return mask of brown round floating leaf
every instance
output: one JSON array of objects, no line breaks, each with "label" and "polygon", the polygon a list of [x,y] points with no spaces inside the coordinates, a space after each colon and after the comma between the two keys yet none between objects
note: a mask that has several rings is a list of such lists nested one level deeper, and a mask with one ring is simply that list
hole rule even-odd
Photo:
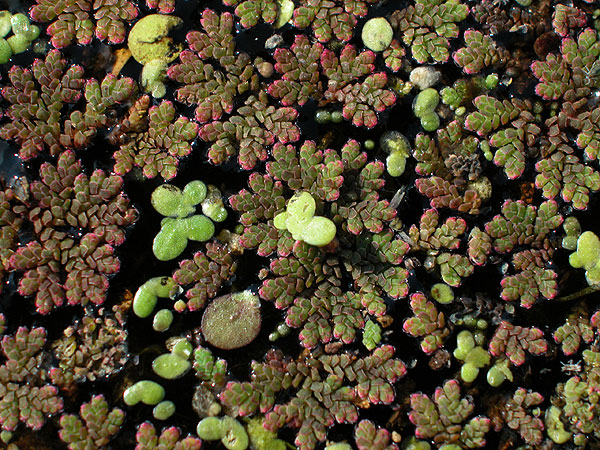
[{"label": "brown round floating leaf", "polygon": [[250,343],[258,335],[261,326],[260,303],[258,296],[253,294],[249,290],[237,293],[229,294],[215,298],[204,311],[201,324],[202,332],[207,342],[216,347],[225,350],[240,348]]}]

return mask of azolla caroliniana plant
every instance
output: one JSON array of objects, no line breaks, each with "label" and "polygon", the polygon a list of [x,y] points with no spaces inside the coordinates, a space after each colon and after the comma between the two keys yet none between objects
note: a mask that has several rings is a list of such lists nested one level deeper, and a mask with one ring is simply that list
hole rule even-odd
[{"label": "azolla caroliniana plant", "polygon": [[598,307],[600,244],[594,218],[599,182],[600,13],[592,2],[413,0],[397,5],[373,0],[224,0],[205,7],[193,0],[35,0],[29,9],[0,12],[0,140],[0,296],[0,438],[11,448],[80,448],[191,449],[220,444],[229,449],[395,449],[595,446],[598,439]]}]

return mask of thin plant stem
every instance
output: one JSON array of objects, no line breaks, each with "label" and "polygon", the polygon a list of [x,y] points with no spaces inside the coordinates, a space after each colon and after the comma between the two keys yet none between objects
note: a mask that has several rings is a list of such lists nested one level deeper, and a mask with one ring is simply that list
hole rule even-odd
[{"label": "thin plant stem", "polygon": [[597,291],[600,290],[600,285],[593,285],[595,286],[590,286],[568,295],[554,299],[554,301],[559,301],[564,302],[574,300],[579,298]]}]

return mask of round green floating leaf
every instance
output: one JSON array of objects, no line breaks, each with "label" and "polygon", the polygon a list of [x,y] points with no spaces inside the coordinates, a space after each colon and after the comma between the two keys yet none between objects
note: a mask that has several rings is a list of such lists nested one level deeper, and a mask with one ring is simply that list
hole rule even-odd
[{"label": "round green floating leaf", "polygon": [[182,19],[178,17],[160,14],[151,14],[137,21],[130,31],[128,38],[128,47],[136,61],[143,64],[155,59],[161,59],[168,63],[174,61],[179,54],[181,45],[175,45],[172,38],[168,36],[171,30],[177,27],[183,23]]},{"label": "round green floating leaf", "polygon": [[187,238],[195,241],[204,242],[209,240],[215,234],[215,227],[213,222],[207,217],[203,215],[193,215],[193,216],[182,219],[182,228],[185,232]]},{"label": "round green floating leaf", "polygon": [[4,37],[10,33],[11,31],[11,19],[12,15],[9,11],[3,10],[4,11],[0,11],[0,37]]},{"label": "round green floating leaf", "polygon": [[410,436],[406,441],[403,441],[403,447],[402,445],[403,450],[431,450],[431,445],[426,441],[421,440],[417,440],[414,436]]},{"label": "round green floating leaf", "polygon": [[222,444],[229,450],[244,450],[248,447],[249,441],[248,436],[242,424],[232,417],[224,416],[222,419],[222,426],[224,431],[224,435],[221,439]]},{"label": "round green floating leaf", "polygon": [[144,90],[146,92],[152,93],[154,98],[162,98],[166,92],[166,87],[164,84],[166,77],[167,65],[165,61],[158,59],[146,63],[143,67],[141,75],[141,83]]},{"label": "round green floating leaf", "polygon": [[600,260],[600,239],[592,231],[584,231],[579,237],[577,244],[577,254],[585,269],[589,270],[597,265]]},{"label": "round green floating leaf", "polygon": [[291,216],[293,216],[300,220],[301,219],[309,219],[313,217],[315,213],[316,208],[316,204],[314,199],[309,192],[301,192],[295,194],[289,201],[287,207],[287,213]]},{"label": "round green floating leaf", "polygon": [[438,448],[440,449],[437,450],[462,450],[462,447],[458,445],[454,444],[445,444]]},{"label": "round green floating leaf", "polygon": [[569,264],[574,268],[582,268],[583,266],[583,262],[580,258],[576,252],[573,252],[569,257]]},{"label": "round green floating leaf", "polygon": [[186,359],[177,354],[171,353],[167,353],[159,356],[152,361],[152,368],[155,373],[161,377],[167,379],[175,379],[184,375],[191,367],[191,363]]},{"label": "round green floating leaf", "polygon": [[133,303],[133,310],[136,315],[141,318],[148,317],[153,311],[157,302],[157,297],[167,298],[173,296],[177,293],[178,287],[173,278],[171,277],[164,276],[162,277],[154,277],[144,283],[136,292]]},{"label": "round green floating leaf", "polygon": [[590,286],[593,286],[600,285],[600,266],[596,265],[591,269],[586,271],[585,275],[586,279],[586,280]]},{"label": "round green floating leaf", "polygon": [[495,387],[499,386],[506,380],[512,381],[513,377],[509,367],[508,366],[508,360],[503,360],[500,362],[495,364],[488,370],[487,377],[487,381],[490,386]]},{"label": "round green floating leaf", "polygon": [[142,403],[149,405],[155,405],[162,401],[165,395],[165,391],[163,387],[159,384],[153,381],[147,380],[142,380],[136,384],[141,384],[140,393],[141,391],[141,399]]},{"label": "round green floating leaf", "polygon": [[179,187],[169,184],[164,184],[157,187],[151,194],[151,204],[158,213],[164,216],[171,217],[177,217],[180,212],[180,208],[183,201],[183,193]]},{"label": "round green floating leaf", "polygon": [[223,222],[227,217],[227,211],[223,204],[222,200],[214,201],[212,199],[209,201],[205,200],[202,204],[202,210],[203,214],[207,216],[211,219],[216,222]]},{"label": "round green floating leaf", "polygon": [[320,216],[315,216],[306,225],[302,231],[302,238],[300,239],[310,245],[319,246],[324,246],[330,243],[334,239],[336,232],[335,224],[328,218]]},{"label": "round green floating leaf", "polygon": [[219,189],[212,185],[208,185],[208,193],[206,197],[202,202],[201,206],[202,210],[202,213],[211,219],[216,222],[220,222],[224,221],[227,217],[227,211],[224,205],[221,193]]},{"label": "round green floating leaf", "polygon": [[280,230],[284,230],[287,229],[287,222],[288,216],[289,216],[287,212],[281,212],[274,217],[273,222],[275,227]]},{"label": "round green floating leaf", "polygon": [[261,325],[260,303],[258,297],[249,291],[244,291],[238,293],[225,295],[214,299],[205,310],[202,319],[201,326],[202,332],[207,342],[220,349],[228,350],[242,347],[248,344],[258,335]]},{"label": "round green floating leaf", "polygon": [[150,380],[141,380],[136,383],[125,390],[123,396],[124,401],[128,406],[132,406],[140,402],[140,401],[148,405],[156,405],[164,399],[165,393],[164,388],[159,384]]},{"label": "round green floating leaf", "polygon": [[31,25],[28,32],[24,34],[26,35],[25,36],[30,42],[33,41],[39,37],[41,31],[39,27],[36,25]]},{"label": "round green floating leaf", "polygon": [[421,125],[425,131],[434,131],[438,129],[440,125],[440,119],[437,113],[433,111],[424,114],[420,119]]},{"label": "round green floating leaf", "polygon": [[222,439],[225,433],[222,422],[221,418],[217,417],[206,417],[199,422],[196,429],[197,434],[200,438],[204,440],[211,441]]},{"label": "round green floating leaf", "polygon": [[374,150],[375,148],[375,141],[372,140],[372,139],[368,139],[364,141],[363,146],[366,150]]},{"label": "round green floating leaf", "polygon": [[325,450],[352,450],[352,446],[347,443],[329,443],[325,448]]},{"label": "round green floating leaf", "polygon": [[31,26],[29,18],[25,14],[21,13],[17,13],[11,17],[10,21],[13,34],[17,35],[18,34],[28,35],[30,32],[30,26]]},{"label": "round green floating leaf", "polygon": [[7,38],[6,40],[11,48],[13,54],[19,54],[25,52],[29,47],[31,43],[29,39],[23,34],[17,34],[19,35],[14,35]]},{"label": "round green floating leaf", "polygon": [[173,320],[173,314],[170,310],[166,309],[161,309],[154,315],[153,322],[153,328],[155,331],[162,332],[168,330]]},{"label": "round green floating leaf", "polygon": [[153,415],[155,419],[160,420],[166,420],[173,415],[176,409],[175,405],[172,401],[166,400],[167,401],[162,401],[156,405],[153,409]]},{"label": "round green floating leaf", "polygon": [[506,377],[504,373],[501,369],[496,366],[492,366],[488,371],[487,376],[487,380],[488,384],[493,387],[497,387],[501,385],[506,379]]},{"label": "round green floating leaf", "polygon": [[143,286],[146,286],[153,290],[153,291],[158,297],[165,298],[170,298],[176,295],[180,288],[172,277],[166,276],[162,276],[158,277],[154,277],[147,281]]},{"label": "round green floating leaf", "polygon": [[289,214],[288,213],[286,221],[286,226],[287,230],[291,233],[293,238],[297,240],[303,240],[303,234],[304,230],[312,218],[305,218],[299,217]]},{"label": "round green floating leaf", "polygon": [[467,355],[465,361],[466,364],[471,364],[479,368],[486,366],[490,360],[490,356],[488,352],[480,346],[477,346],[470,351]]},{"label": "round green floating leaf", "polygon": [[319,124],[326,124],[330,122],[331,120],[331,112],[327,110],[317,110],[314,117],[315,122]]},{"label": "round green floating leaf", "polygon": [[563,249],[572,251],[576,250],[577,243],[578,237],[577,235],[567,235],[562,238],[561,244]]},{"label": "round green floating leaf", "polygon": [[185,234],[189,231],[182,221],[187,219],[172,219],[167,221],[163,221],[163,225],[160,231],[154,239],[152,248],[155,257],[161,261],[166,261],[171,260],[179,256],[185,249],[187,245],[188,239]]},{"label": "round green floating leaf", "polygon": [[4,64],[8,62],[12,56],[13,53],[11,47],[8,42],[4,38],[0,38],[0,64]]},{"label": "round green floating leaf", "polygon": [[295,3],[291,0],[277,0],[278,8],[278,13],[277,18],[273,25],[274,28],[280,28],[287,24],[291,20],[295,7]]},{"label": "round green floating leaf", "polygon": [[191,355],[193,350],[193,346],[187,339],[183,338],[178,338],[175,343],[168,347],[172,353],[181,357],[185,359],[189,359]]},{"label": "round green floating leaf", "polygon": [[556,406],[551,405],[545,412],[545,417],[546,431],[551,440],[557,444],[563,444],[571,439],[572,433],[566,431],[562,422],[561,418],[562,410]]},{"label": "round green floating leaf", "polygon": [[[471,350],[475,347],[475,341],[472,333],[468,330],[462,330],[457,336],[457,349],[462,351],[467,352]],[[457,356],[455,356],[459,359],[464,359]]]},{"label": "round green floating leaf", "polygon": [[467,383],[471,383],[476,379],[479,372],[479,368],[474,365],[469,363],[465,363],[461,368],[461,379]]},{"label": "round green floating leaf", "polygon": [[386,168],[390,176],[395,177],[399,177],[404,173],[406,166],[406,162],[407,156],[401,151],[394,151],[387,156],[386,161]]},{"label": "round green floating leaf", "polygon": [[451,303],[454,299],[454,293],[452,288],[448,285],[444,283],[437,283],[432,286],[431,291],[431,295],[434,300],[441,304],[447,304]]},{"label": "round green floating leaf", "polygon": [[563,227],[564,230],[567,235],[574,235],[578,237],[581,232],[581,226],[577,218],[573,216],[569,216],[564,220]]},{"label": "round green floating leaf", "polygon": [[184,202],[191,205],[198,205],[206,198],[207,194],[207,187],[205,183],[199,180],[195,180],[190,182],[185,186],[183,190]]},{"label": "round green floating leaf", "polygon": [[375,52],[380,52],[388,48],[393,39],[394,31],[389,22],[384,17],[376,17],[368,20],[364,26],[361,34],[361,38],[365,47]]},{"label": "round green floating leaf", "polygon": [[1,439],[3,443],[7,444],[12,440],[13,436],[13,432],[6,430],[2,430],[0,433],[0,441]]},{"label": "round green floating leaf", "polygon": [[344,117],[342,111],[336,110],[331,112],[331,122],[340,124],[344,119]]},{"label": "round green floating leaf", "polygon": [[434,111],[438,104],[440,99],[439,93],[433,88],[427,88],[419,93],[416,97],[413,106],[413,112],[416,117],[421,118],[425,115],[434,112]]},{"label": "round green floating leaf", "polygon": [[157,296],[149,289],[142,286],[138,290],[135,295],[133,303],[133,310],[136,316],[141,318],[145,318],[149,316],[153,311],[156,305],[157,301]]}]

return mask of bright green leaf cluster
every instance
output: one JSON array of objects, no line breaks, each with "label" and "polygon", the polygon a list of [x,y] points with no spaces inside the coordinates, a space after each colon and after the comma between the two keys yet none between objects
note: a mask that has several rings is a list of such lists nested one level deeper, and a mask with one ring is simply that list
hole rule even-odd
[{"label": "bright green leaf cluster", "polygon": [[249,436],[252,447],[256,450],[285,450],[287,447],[285,441],[277,438],[277,433],[266,430],[263,426],[264,417],[260,416],[256,416],[246,420],[246,429]]},{"label": "bright green leaf cluster", "polygon": [[222,444],[229,450],[245,450],[248,446],[249,440],[248,435],[242,424],[233,418],[228,416],[221,417],[207,417],[203,419],[198,423],[196,431],[198,436],[202,439],[210,441],[215,440],[221,440]]},{"label": "bright green leaf cluster", "polygon": [[335,224],[328,218],[314,215],[316,210],[316,202],[309,192],[301,192],[295,194],[288,203],[286,211],[279,214],[274,218],[274,224],[276,228],[281,230],[286,229],[291,233],[294,239],[303,241],[310,245],[319,246],[324,246],[330,243],[334,239],[336,232]]},{"label": "bright green leaf cluster", "polygon": [[561,409],[553,405],[546,410],[545,417],[546,432],[552,441],[557,444],[563,444],[571,439],[572,433],[566,431],[560,417],[561,415]]},{"label": "bright green leaf cluster", "polygon": [[452,288],[448,284],[442,283],[437,283],[432,286],[431,291],[431,295],[434,300],[441,304],[447,304],[451,303],[454,299],[454,293]]},{"label": "bright green leaf cluster", "polygon": [[368,20],[363,27],[361,38],[365,47],[375,52],[380,52],[386,50],[393,40],[394,30],[388,21],[383,17],[375,17]]},{"label": "bright green leaf cluster", "polygon": [[169,380],[179,378],[186,374],[192,366],[189,360],[192,351],[192,347],[189,341],[181,337],[172,347],[170,353],[161,354],[152,361],[152,368],[155,373],[161,377]]},{"label": "bright green leaf cluster", "polygon": [[[8,11],[0,11],[0,64],[4,64],[8,62],[13,55],[25,52],[31,44],[40,34],[40,30],[38,26],[31,24],[27,15],[20,13],[13,15]],[[12,31],[13,34],[5,39],[5,37]]]},{"label": "bright green leaf cluster", "polygon": [[173,278],[164,276],[151,278],[138,288],[133,301],[133,310],[136,315],[141,318],[146,318],[153,312],[159,297],[164,298],[173,298],[177,293],[179,289]]},{"label": "bright green leaf cluster", "polygon": [[156,236],[153,242],[153,252],[157,259],[164,261],[172,260],[177,257],[184,251],[187,246],[188,240],[193,240],[201,242],[207,241],[214,235],[215,229],[213,222],[204,215],[194,215],[183,219],[166,218],[161,221],[161,230]]},{"label": "bright green leaf cluster", "polygon": [[129,33],[128,46],[135,60],[144,65],[141,78],[143,88],[146,92],[150,92],[154,98],[162,98],[166,92],[165,82],[167,65],[176,59],[181,49],[181,44],[175,44],[169,34],[171,30],[181,25],[183,21],[178,17],[159,14],[151,14],[137,21]]},{"label": "bright green leaf cluster", "polygon": [[161,309],[154,315],[153,322],[153,329],[159,332],[163,332],[168,330],[173,321],[173,313],[168,309]]},{"label": "bright green leaf cluster", "polygon": [[125,390],[123,394],[123,399],[126,405],[131,406],[135,405],[141,401],[143,403],[149,405],[157,405],[164,399],[165,391],[161,385],[151,380],[141,380],[136,383]]},{"label": "bright green leaf cluster", "polygon": [[469,383],[474,381],[479,373],[479,369],[485,367],[490,362],[490,355],[483,347],[477,344],[472,332],[468,330],[462,330],[457,336],[457,347],[453,354],[459,360],[464,362],[461,368],[461,377],[465,382]]},{"label": "bright green leaf cluster", "polygon": [[389,174],[394,177],[400,176],[404,173],[406,166],[406,160],[410,155],[410,143],[406,137],[397,131],[387,131],[382,134],[379,142],[382,150],[389,154],[386,160],[386,168]]},{"label": "bright green leaf cluster", "polygon": [[487,381],[489,385],[493,387],[498,387],[506,380],[513,382],[513,377],[512,373],[510,369],[510,363],[509,359],[503,358],[496,361],[492,367],[488,370],[487,375]]},{"label": "bright green leaf cluster", "polygon": [[159,403],[153,408],[153,417],[158,420],[166,420],[170,417],[175,413],[176,406],[172,401],[168,400],[164,400]]},{"label": "bright green leaf cluster", "polygon": [[[151,197],[151,202],[155,210],[166,217],[161,221],[161,229],[153,241],[153,251],[158,260],[165,261],[173,259],[180,255],[186,248],[188,240],[203,242],[208,240],[214,235],[215,227],[212,221],[220,222],[226,219],[227,213],[222,200],[220,191],[216,187],[209,185],[208,187],[201,181],[197,180],[189,183],[182,190],[175,186],[168,184],[163,184],[155,189]],[[203,215],[194,213],[198,204],[201,204]]]},{"label": "bright green leaf cluster", "polygon": [[440,97],[438,92],[433,88],[427,88],[418,94],[413,104],[413,112],[416,117],[420,119],[422,128],[427,131],[434,131],[440,126],[440,120],[435,110],[439,103]]},{"label": "bright green leaf cluster", "polygon": [[151,204],[158,213],[164,216],[169,217],[183,218],[192,215],[196,209],[196,205],[200,204],[206,197],[208,190],[206,184],[199,180],[188,183],[183,190],[171,184],[164,184],[157,187],[151,195]]},{"label": "bright green leaf cluster", "polygon": [[586,279],[589,285],[594,286],[600,285],[600,240],[597,235],[590,231],[585,231],[578,237],[576,251],[570,255],[569,262],[573,268],[584,268]]}]

